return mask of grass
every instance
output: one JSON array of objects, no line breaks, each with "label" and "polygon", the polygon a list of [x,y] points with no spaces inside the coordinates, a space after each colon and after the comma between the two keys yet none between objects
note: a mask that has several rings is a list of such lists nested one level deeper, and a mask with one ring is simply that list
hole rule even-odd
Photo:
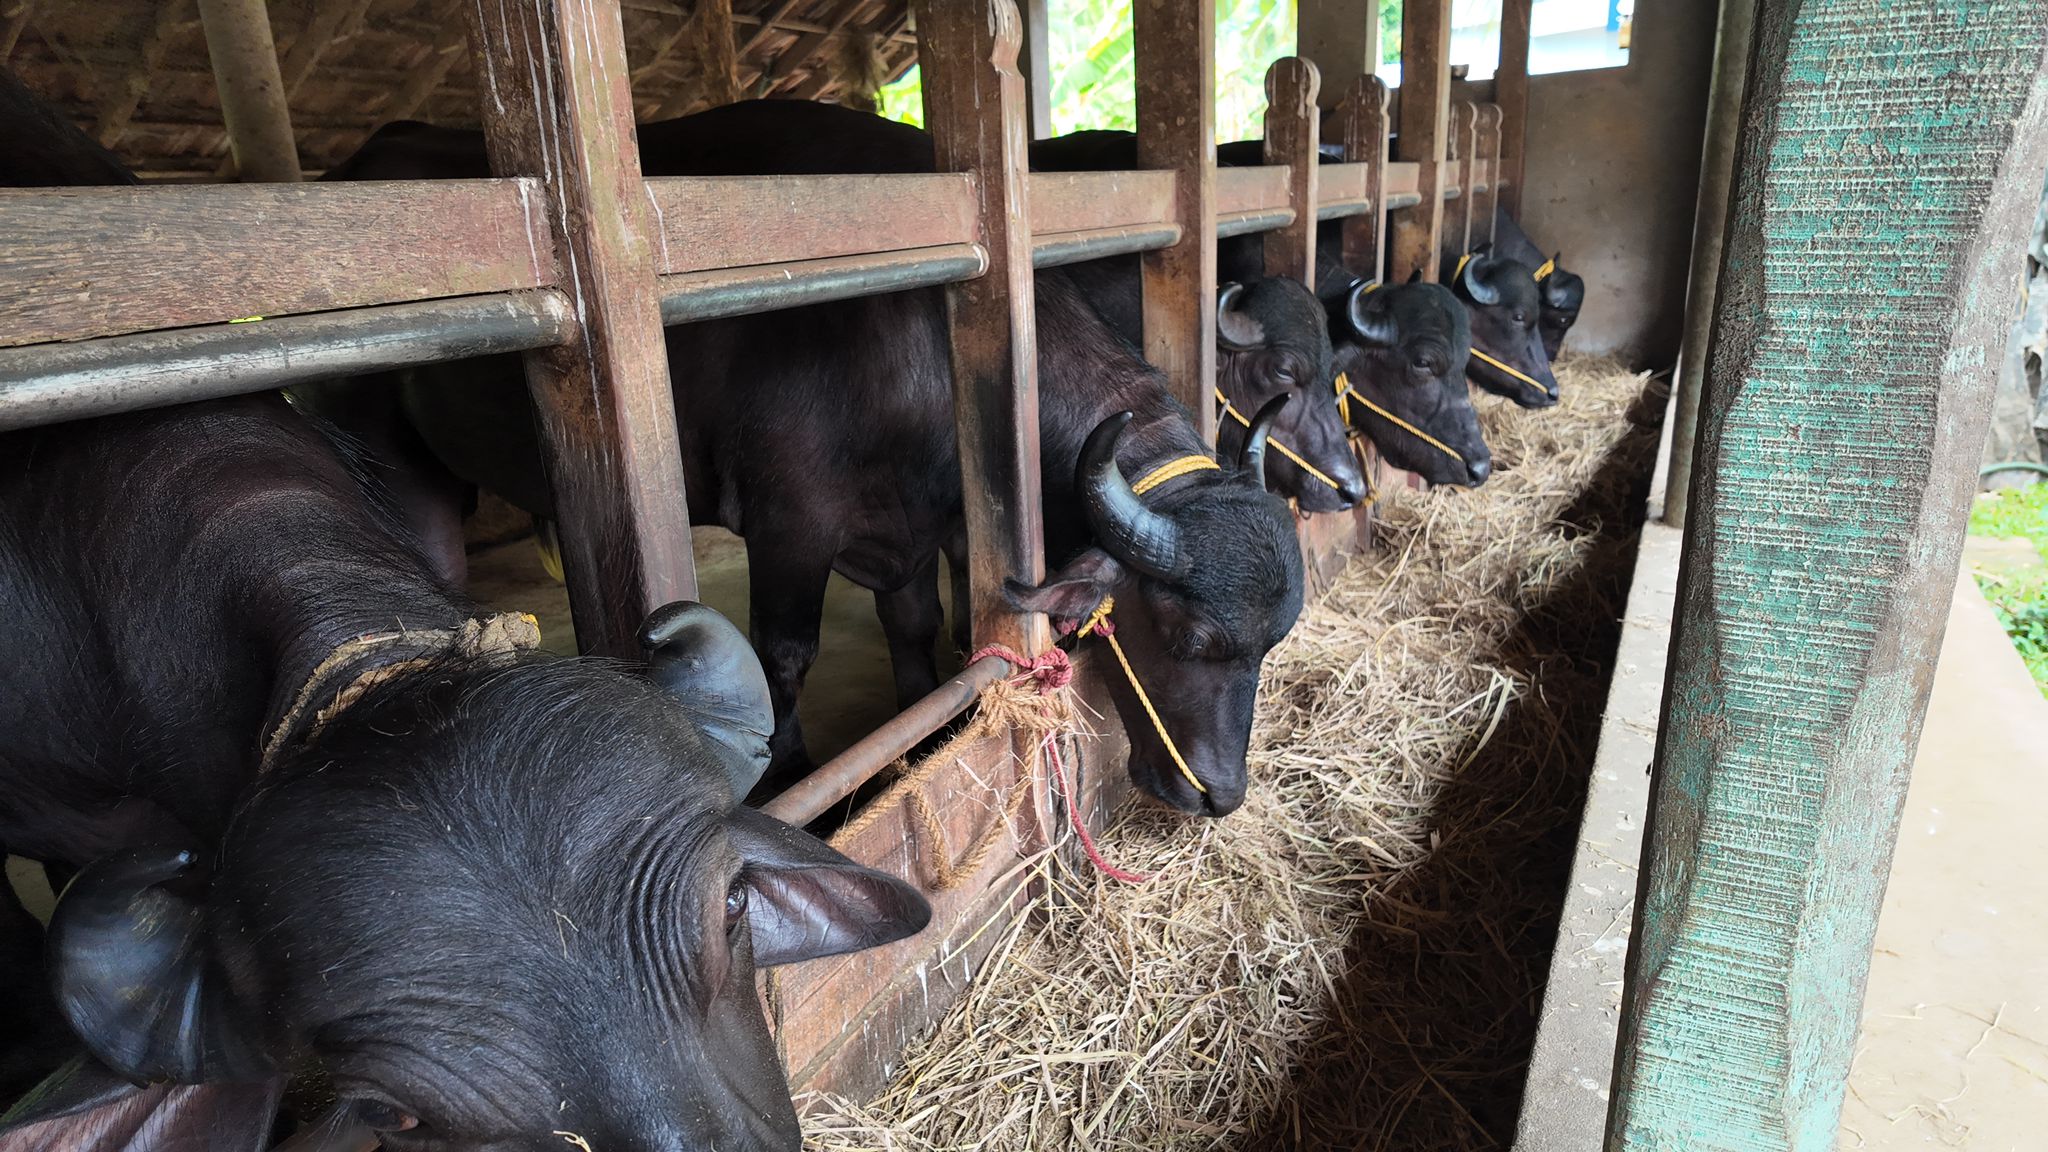
[{"label": "grass", "polygon": [[[2048,696],[2048,564],[2013,572],[1975,571],[1976,581],[2027,665],[2038,687]],[[2041,554],[2048,555],[2048,484],[2035,484],[2024,487],[2003,489],[1979,497],[1972,506],[1969,527],[1970,535],[2028,539]]]}]

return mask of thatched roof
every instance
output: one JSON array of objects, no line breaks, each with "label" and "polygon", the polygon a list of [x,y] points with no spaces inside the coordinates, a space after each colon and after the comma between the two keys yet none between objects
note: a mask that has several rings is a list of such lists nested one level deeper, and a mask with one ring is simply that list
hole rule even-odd
[{"label": "thatched roof", "polygon": [[[0,0],[0,57],[26,83],[149,179],[222,179],[233,173],[196,0]],[[478,118],[461,0],[271,0],[270,11],[303,167],[315,174],[350,154],[376,125],[404,117],[472,127]],[[846,94],[847,78],[878,62],[881,75],[892,79],[914,63],[915,45],[904,0],[732,0],[739,95],[835,100]],[[623,18],[637,108],[642,121],[685,113],[705,105],[702,51],[690,20],[700,0],[623,0]]]}]

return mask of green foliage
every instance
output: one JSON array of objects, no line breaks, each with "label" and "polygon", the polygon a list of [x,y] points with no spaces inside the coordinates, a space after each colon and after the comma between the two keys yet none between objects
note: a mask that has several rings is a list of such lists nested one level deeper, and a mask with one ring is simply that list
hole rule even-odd
[{"label": "green foliage", "polygon": [[[2013,572],[1976,572],[1977,582],[2044,694],[2048,696],[2048,567],[2036,567]],[[1975,499],[1971,509],[1969,531],[1971,535],[2028,539],[2038,551],[2048,555],[2048,483],[1999,490]]]}]

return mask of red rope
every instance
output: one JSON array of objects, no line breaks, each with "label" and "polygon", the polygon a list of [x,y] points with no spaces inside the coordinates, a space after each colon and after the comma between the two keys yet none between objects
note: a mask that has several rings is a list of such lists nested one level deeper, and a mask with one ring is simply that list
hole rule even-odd
[{"label": "red rope", "polygon": [[[1116,867],[1103,856],[1081,817],[1068,780],[1057,734],[1047,732],[1041,745],[1052,766],[1054,786],[1087,858],[1103,874],[1121,882],[1139,884],[1148,882],[1152,876]],[[969,665],[989,656],[1000,657],[1020,670],[1014,681],[1029,679],[1036,682],[1041,696],[1069,685],[1073,676],[1071,660],[1065,651],[1055,647],[1035,658],[1027,658],[1005,646],[989,645],[978,650],[969,657]],[[1071,632],[1076,624],[1068,621],[1065,631]]]}]

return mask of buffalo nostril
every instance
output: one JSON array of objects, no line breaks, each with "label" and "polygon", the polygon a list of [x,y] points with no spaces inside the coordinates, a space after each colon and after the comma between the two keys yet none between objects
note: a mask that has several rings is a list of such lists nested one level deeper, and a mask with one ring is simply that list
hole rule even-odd
[{"label": "buffalo nostril", "polygon": [[1467,465],[1468,476],[1472,484],[1476,485],[1485,482],[1491,474],[1491,464],[1490,459],[1471,460]]},{"label": "buffalo nostril", "polygon": [[1361,502],[1366,494],[1364,485],[1362,480],[1347,480],[1340,483],[1338,491],[1341,500],[1347,507],[1354,506]]}]

